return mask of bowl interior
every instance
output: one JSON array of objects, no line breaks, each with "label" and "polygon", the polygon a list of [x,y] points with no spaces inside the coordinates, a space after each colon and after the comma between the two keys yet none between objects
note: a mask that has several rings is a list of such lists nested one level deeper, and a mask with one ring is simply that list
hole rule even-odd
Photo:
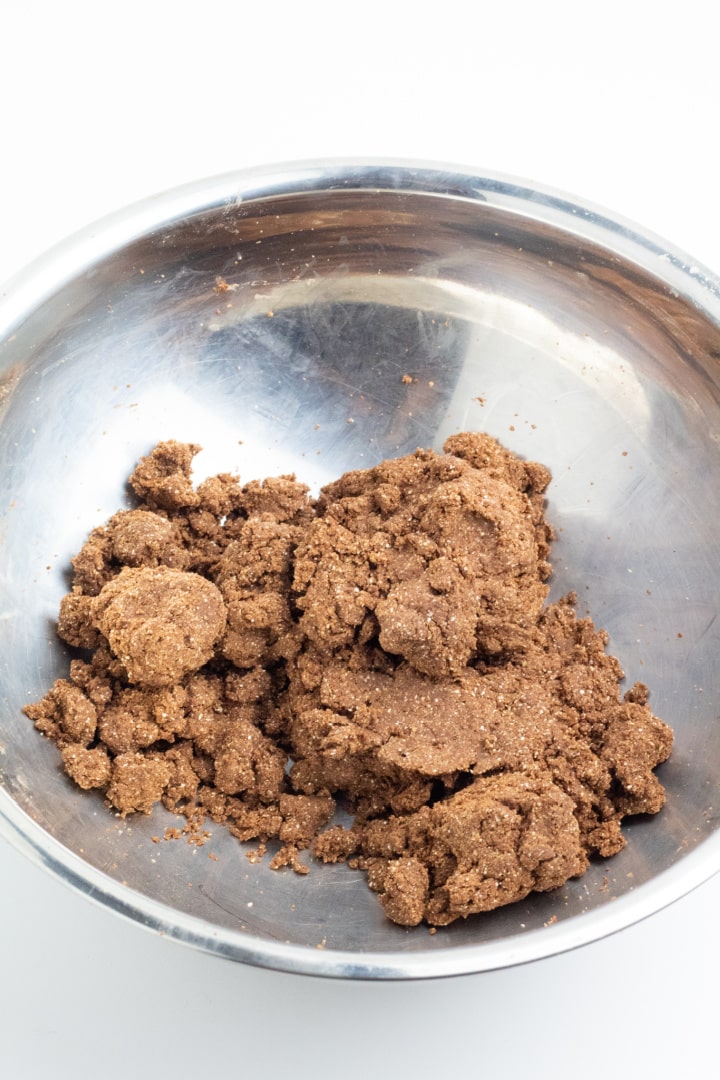
[{"label": "bowl interior", "polygon": [[[419,173],[395,173],[391,184],[376,175],[333,185],[319,180],[223,199],[198,196],[191,212],[159,218],[150,229],[128,213],[125,235],[91,257],[79,245],[73,264],[5,329],[0,380],[0,706],[0,783],[17,832],[87,892],[107,893],[137,918],[227,955],[296,970],[395,975],[480,969],[562,948],[558,927],[573,924],[585,941],[603,932],[599,914],[645,890],[698,850],[719,865],[714,806],[720,769],[718,611],[720,607],[718,293],[644,238],[559,202],[496,183],[441,187]],[[246,479],[292,472],[315,488],[344,471],[427,446],[439,449],[447,435],[465,429],[487,430],[520,455],[542,461],[553,470],[547,515],[555,527],[553,597],[577,590],[580,609],[606,630],[630,682],[648,682],[653,709],[676,729],[676,749],[660,773],[669,801],[657,818],[626,823],[627,849],[562,889],[437,932],[401,929],[387,921],[362,876],[344,866],[316,866],[306,878],[256,862],[218,825],[205,847],[151,841],[177,820],[164,812],[123,820],[106,809],[101,797],[79,792],[61,772],[56,748],[38,734],[19,710],[67,672],[68,654],[53,632],[58,603],[68,586],[69,561],[91,529],[129,501],[123,482],[137,460],[162,438],[201,443],[195,476],[233,470]]]}]

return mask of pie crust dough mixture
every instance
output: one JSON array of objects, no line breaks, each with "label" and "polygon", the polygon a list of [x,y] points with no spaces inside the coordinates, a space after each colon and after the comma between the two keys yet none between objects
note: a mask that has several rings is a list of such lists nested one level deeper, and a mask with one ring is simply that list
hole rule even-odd
[{"label": "pie crust dough mixture", "polygon": [[[139,463],[129,480],[139,502],[94,530],[73,561],[73,587],[60,605],[58,632],[79,651],[68,676],[25,711],[43,733],[57,741],[67,773],[84,789],[98,788],[119,814],[148,813],[157,802],[196,823],[208,818],[224,825],[241,841],[276,842],[272,865],[308,872],[298,853],[307,848],[322,862],[346,861],[363,870],[389,918],[402,925],[441,925],[560,886],[585,870],[592,855],[610,856],[625,846],[620,824],[625,815],[660,811],[665,792],[652,770],[670,754],[673,733],[647,706],[648,688],[638,683],[620,697],[621,665],[606,653],[607,635],[574,613],[574,596],[546,606],[551,531],[544,519],[544,494],[551,474],[540,464],[522,461],[485,434],[462,433],[447,439],[443,455],[427,450],[344,475],[314,499],[292,475],[246,483],[224,473],[193,487],[190,468],[199,446],[164,441]],[[338,804],[354,816],[350,827],[331,824]]]}]

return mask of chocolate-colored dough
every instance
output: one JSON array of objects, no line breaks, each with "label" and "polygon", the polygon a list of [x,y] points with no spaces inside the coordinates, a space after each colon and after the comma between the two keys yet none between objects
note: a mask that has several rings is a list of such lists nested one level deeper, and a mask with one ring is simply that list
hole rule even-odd
[{"label": "chocolate-colored dough", "polygon": [[406,659],[414,669],[437,679],[458,675],[477,657],[508,653],[524,647],[547,594],[549,530],[543,520],[542,494],[550,475],[538,466],[527,468],[487,436],[459,437],[447,441],[445,456],[425,450],[366,470],[348,473],[322,491],[317,515],[295,555],[295,580],[302,633],[323,653],[354,643],[370,614],[380,647],[388,653]]},{"label": "chocolate-colored dough", "polygon": [[129,682],[147,688],[176,685],[185,675],[198,670],[213,656],[215,644],[226,627],[226,611],[222,596],[217,587],[198,574],[164,567],[126,567],[104,586],[89,607],[92,627],[103,635],[115,657],[123,664]]},{"label": "chocolate-colored dough", "polygon": [[[121,814],[148,812],[159,801],[197,828],[203,817],[225,824],[237,839],[277,845],[271,865],[308,872],[298,853],[308,848],[319,862],[345,861],[365,871],[389,918],[403,925],[442,925],[561,885],[584,871],[593,855],[609,856],[623,848],[622,817],[660,811],[665,793],[653,770],[671,753],[672,731],[647,707],[648,688],[638,683],[620,697],[622,669],[606,651],[607,635],[574,613],[574,596],[546,606],[551,530],[545,521],[543,495],[551,476],[541,464],[521,461],[485,434],[461,433],[447,440],[443,455],[426,450],[343,476],[325,487],[316,502],[292,475],[242,485],[229,473],[192,485],[191,468],[198,446],[170,441],[157,445],[129,477],[140,504],[93,531],[73,562],[73,586],[61,604],[57,632],[81,652],[41,701],[25,709],[40,730],[59,744],[65,770],[82,789],[99,789]],[[338,800],[355,816],[350,828],[331,824]]]}]

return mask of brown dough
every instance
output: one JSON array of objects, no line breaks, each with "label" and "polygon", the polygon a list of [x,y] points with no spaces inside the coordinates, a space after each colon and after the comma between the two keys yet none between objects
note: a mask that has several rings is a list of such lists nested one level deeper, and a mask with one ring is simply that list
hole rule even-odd
[{"label": "brown dough", "polygon": [[360,472],[349,473],[324,489],[316,518],[296,553],[295,580],[303,632],[321,652],[353,643],[370,612],[377,622],[379,644],[387,653],[404,658],[417,670],[435,678],[457,675],[478,655],[506,654],[524,647],[547,594],[549,528],[543,522],[541,496],[550,474],[525,467],[502,450],[487,436],[477,435],[471,443],[448,440],[457,456],[421,452]]},{"label": "brown dough", "polygon": [[[639,683],[620,697],[622,669],[606,651],[607,636],[574,612],[574,596],[546,607],[550,529],[545,521],[543,495],[551,475],[538,463],[523,462],[485,434],[461,433],[447,440],[443,455],[425,450],[342,476],[312,501],[305,486],[288,476],[241,484],[226,473],[192,486],[191,468],[197,445],[163,442],[139,463],[129,481],[141,502],[92,532],[73,562],[73,587],[60,606],[59,636],[82,652],[41,701],[25,709],[40,730],[58,743],[67,772],[82,789],[98,789],[121,814],[148,813],[157,802],[187,817],[190,833],[207,816],[241,839],[278,845],[271,866],[308,870],[298,853],[308,847],[321,862],[347,861],[365,871],[389,918],[403,925],[443,925],[559,886],[586,868],[590,857],[611,855],[623,848],[622,819],[627,814],[658,812],[665,795],[653,769],[671,753],[672,733],[647,705],[648,689]],[[355,814],[350,829],[331,824],[337,799]]]},{"label": "brown dough", "polygon": [[124,666],[129,682],[146,687],[173,686],[189,673],[196,671],[212,657],[215,644],[225,629],[226,612],[222,597],[216,586],[197,574],[163,567],[126,567],[104,586],[90,607],[91,625],[103,634],[112,652]]}]

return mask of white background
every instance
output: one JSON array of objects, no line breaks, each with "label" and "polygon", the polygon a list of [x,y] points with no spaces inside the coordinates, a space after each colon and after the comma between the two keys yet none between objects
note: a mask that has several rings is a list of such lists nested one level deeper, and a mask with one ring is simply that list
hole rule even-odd
[{"label": "white background", "polygon": [[[0,282],[71,231],[127,203],[185,181],[245,166],[311,157],[378,156],[452,162],[512,174],[560,189],[639,222],[720,273],[717,37],[710,3],[686,2],[679,5],[505,1],[487,8],[480,2],[419,4],[315,2],[87,4],[5,0],[0,6]],[[365,1078],[371,1076],[606,1077],[610,1075],[715,1077],[720,1072],[714,987],[720,960],[720,877],[637,927],[579,951],[518,969],[425,984],[348,984],[254,970],[192,952],[119,920],[63,888],[0,840],[0,1073],[9,1080],[32,1078],[228,1075]]]}]

